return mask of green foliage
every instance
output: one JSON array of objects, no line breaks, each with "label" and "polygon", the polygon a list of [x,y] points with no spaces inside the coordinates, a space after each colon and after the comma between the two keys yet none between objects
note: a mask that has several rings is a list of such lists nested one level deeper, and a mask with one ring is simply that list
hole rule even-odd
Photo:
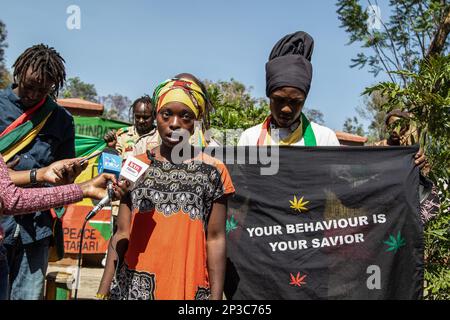
[{"label": "green foliage", "polygon": [[12,76],[6,68],[0,68],[0,89],[3,89],[9,86],[12,82]]},{"label": "green foliage", "polygon": [[97,93],[94,85],[86,83],[81,81],[79,77],[69,78],[66,82],[62,91],[60,95],[61,98],[79,98],[93,102],[97,102]]},{"label": "green foliage", "polygon": [[382,107],[387,112],[397,109],[406,110],[411,114],[411,122],[416,125],[419,131],[421,145],[424,149],[431,166],[430,177],[437,186],[440,193],[441,207],[438,216],[426,224],[424,233],[425,247],[425,261],[426,265],[425,274],[426,283],[425,290],[427,299],[449,299],[450,277],[449,267],[450,257],[450,191],[448,187],[450,181],[450,56],[434,56],[421,62],[417,73],[406,71],[398,71],[404,76],[408,78],[409,85],[401,88],[397,83],[383,82],[366,89],[364,93],[380,92],[386,99]]},{"label": "green foliage", "polygon": [[229,81],[219,81],[217,82],[205,81],[205,85],[208,91],[214,110],[211,115],[211,127],[216,129],[214,136],[225,144],[236,145],[239,138],[239,132],[234,132],[231,136],[228,132],[225,137],[226,130],[246,129],[263,122],[270,113],[268,103],[265,99],[258,99],[252,98],[250,92],[252,88],[248,88],[243,84],[233,79]]},{"label": "green foliage", "polygon": [[[223,81],[213,82],[206,80],[204,81],[214,109],[211,115],[211,129],[213,132],[214,138],[223,143],[229,145],[236,145],[239,139],[240,134],[246,129],[256,125],[262,123],[270,113],[270,108],[267,99],[263,98],[253,98],[250,93],[252,88],[248,88],[243,84],[233,79],[229,81]],[[324,115],[320,110],[314,109],[306,109],[305,107],[304,112],[310,120],[322,125],[324,124]]]},{"label": "green foliage", "polygon": [[374,92],[370,95],[364,96],[364,105],[356,108],[357,113],[361,118],[366,120],[370,122],[367,135],[369,144],[380,141],[387,138],[387,133],[385,124],[386,112],[382,109],[382,105],[386,103],[385,98],[378,92]]},{"label": "green foliage", "polygon": [[360,136],[364,136],[365,133],[364,132],[363,125],[359,123],[359,122],[356,116],[352,118],[347,118],[343,126],[343,131],[348,133],[355,134]]},{"label": "green foliage", "polygon": [[421,130],[421,138],[422,146],[424,146],[427,136],[429,135],[435,138],[444,137],[450,137],[450,56],[443,57],[437,56],[425,60],[421,63],[419,72],[417,73],[406,71],[397,71],[396,74],[401,74],[410,80],[408,87],[400,87],[398,84],[390,82],[382,82],[365,90],[364,94],[379,91],[383,96],[387,98],[387,102],[384,106],[387,111],[397,109],[408,110]]},{"label": "green foliage", "polygon": [[7,35],[6,26],[0,19],[0,65],[3,66],[4,62],[4,55],[5,51],[4,51],[7,46],[6,42],[5,42]]},{"label": "green foliage", "polygon": [[5,42],[7,34],[6,27],[4,23],[0,20],[0,89],[5,88],[8,86],[11,81],[11,78],[9,73],[5,66],[4,61],[4,51],[7,46],[6,42]]},{"label": "green foliage", "polygon": [[441,194],[441,199],[448,198],[440,205],[442,206],[440,216],[436,219],[430,221],[425,228],[425,260],[426,264],[425,275],[425,287],[424,294],[427,299],[435,300],[438,299],[450,299],[450,230],[449,223],[450,219],[449,202],[448,200],[450,196],[448,189]]},{"label": "green foliage", "polygon": [[386,12],[381,13],[380,28],[375,30],[368,25],[368,8],[363,8],[362,1],[368,6],[379,4],[372,0],[363,1],[355,0],[337,0],[337,11],[341,26],[350,36],[350,44],[359,42],[363,50],[352,61],[351,67],[369,67],[369,71],[376,75],[383,70],[387,73],[391,81],[381,83],[365,90],[364,94],[381,95],[380,99],[371,106],[366,107],[366,115],[373,116],[373,128],[382,133],[377,127],[385,113],[397,108],[411,113],[413,123],[419,130],[420,142],[425,151],[431,166],[430,176],[440,191],[441,207],[439,215],[425,226],[425,255],[426,259],[425,278],[425,299],[448,299],[450,286],[449,257],[450,253],[449,200],[450,196],[448,188],[450,177],[450,103],[449,99],[450,73],[449,42],[448,35],[450,31],[450,3],[445,0],[389,0],[389,19],[384,19]]},{"label": "green foliage", "polygon": [[[417,72],[421,61],[432,53],[439,54],[448,53],[449,43],[445,36],[450,30],[447,25],[450,14],[450,5],[447,1],[435,0],[390,0],[390,18],[384,19],[386,12],[381,12],[380,29],[370,28],[367,22],[369,17],[368,5],[377,5],[377,1],[338,0],[336,4],[338,17],[341,22],[341,26],[349,34],[350,40],[349,44],[360,43],[363,50],[352,61],[351,67],[358,67],[362,68],[368,66],[370,71],[376,76],[382,70],[388,72],[392,82],[407,84],[408,78],[399,73],[395,75],[389,72],[397,70],[407,70],[411,72]],[[438,37],[438,30],[446,30],[442,37]],[[366,8],[361,3],[365,2]]]}]

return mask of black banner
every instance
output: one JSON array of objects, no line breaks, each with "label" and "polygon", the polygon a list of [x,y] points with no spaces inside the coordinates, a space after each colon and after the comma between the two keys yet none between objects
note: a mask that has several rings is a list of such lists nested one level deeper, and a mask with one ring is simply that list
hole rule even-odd
[{"label": "black banner", "polygon": [[[265,164],[261,164],[261,151],[257,152],[251,147],[245,149],[246,163],[254,163],[249,165],[227,163],[237,193],[229,202],[227,221],[227,270],[225,288],[227,299],[416,299],[422,298],[423,274],[423,231],[419,216],[418,182],[419,176],[413,160],[417,147],[317,147],[281,148],[265,157]],[[262,175],[261,167],[279,167],[275,175]]]}]

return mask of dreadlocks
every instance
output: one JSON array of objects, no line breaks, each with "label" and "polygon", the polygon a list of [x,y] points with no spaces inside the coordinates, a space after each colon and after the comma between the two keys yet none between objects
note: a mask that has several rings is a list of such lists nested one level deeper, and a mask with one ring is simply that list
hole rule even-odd
[{"label": "dreadlocks", "polygon": [[13,76],[15,82],[20,79],[24,79],[27,71],[31,67],[33,73],[38,73],[38,78],[42,81],[51,81],[54,85],[50,94],[55,100],[58,95],[60,89],[63,85],[66,77],[65,67],[64,65],[65,61],[54,48],[43,44],[35,45],[29,48],[18,57],[13,66],[14,70]]},{"label": "dreadlocks", "polygon": [[179,79],[183,78],[188,79],[194,82],[200,87],[204,94],[205,98],[205,111],[202,117],[203,125],[207,131],[210,127],[210,112],[212,112],[213,108],[213,106],[209,97],[206,87],[203,82],[202,82],[196,77],[193,74],[189,73],[182,73],[175,75],[175,78]]},{"label": "dreadlocks", "polygon": [[[144,95],[134,101],[130,107],[129,112],[129,118],[131,118],[131,114],[135,115],[134,114],[134,111],[136,106],[141,103],[145,104],[150,106],[150,108],[153,109],[152,99],[150,96],[146,95]],[[153,110],[152,110],[152,114],[153,114]]]}]

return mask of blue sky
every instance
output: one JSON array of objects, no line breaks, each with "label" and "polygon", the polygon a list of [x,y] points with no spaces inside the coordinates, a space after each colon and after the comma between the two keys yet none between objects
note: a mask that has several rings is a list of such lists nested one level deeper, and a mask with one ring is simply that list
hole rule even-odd
[{"label": "blue sky", "polygon": [[[360,94],[366,87],[384,78],[375,78],[365,69],[349,68],[351,60],[359,51],[359,46],[355,44],[348,46],[348,35],[340,28],[334,0],[307,1],[303,0],[281,0],[277,1],[253,0],[235,0],[145,1],[141,0],[119,1],[56,0],[28,1],[23,0],[7,1],[1,0],[0,18],[6,25],[8,33],[6,55],[6,64],[9,69],[18,55],[31,45],[43,42],[56,48],[66,60],[68,77],[80,77],[83,81],[94,84],[99,95],[119,93],[127,96],[132,100],[144,94],[151,94],[157,83],[181,72],[190,72],[202,79],[219,80],[235,79],[253,88],[252,95],[256,97],[265,97],[265,64],[272,47],[283,35],[300,30],[308,31],[316,41],[312,60],[314,71],[312,87],[305,106],[323,111],[326,126],[340,131],[346,118],[356,114],[355,107],[362,104],[363,100]],[[70,30],[65,26],[69,15],[66,11],[70,5],[78,5],[81,11],[81,30]],[[388,13],[380,0],[382,17]]]}]

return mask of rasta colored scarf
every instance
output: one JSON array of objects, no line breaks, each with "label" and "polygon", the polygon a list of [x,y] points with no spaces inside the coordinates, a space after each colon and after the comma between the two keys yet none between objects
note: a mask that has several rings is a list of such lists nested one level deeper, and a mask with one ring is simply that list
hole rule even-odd
[{"label": "rasta colored scarf", "polygon": [[0,150],[5,162],[7,162],[34,140],[43,127],[57,105],[51,98],[45,98],[35,106],[25,112],[5,129],[0,135]]},{"label": "rasta colored scarf", "polygon": [[[201,119],[201,118],[205,112],[206,104],[206,93],[202,91],[202,90],[198,84],[191,80],[186,78],[174,78],[165,81],[158,85],[153,94],[153,102],[156,109],[158,111],[165,105],[171,102],[178,102],[182,103],[192,110],[197,120]],[[203,133],[202,126],[200,121],[196,121],[194,132],[190,139],[191,145],[202,147],[206,147],[206,141]]]},{"label": "rasta colored scarf", "polygon": [[[297,129],[294,130],[289,136],[284,139],[279,139],[278,145],[290,145],[295,143],[303,137],[304,139],[305,146],[315,146],[317,145],[315,136],[310,123],[306,117],[302,112],[301,117],[301,122]],[[269,145],[271,144],[270,124],[273,116],[268,116],[262,125],[262,129],[259,137],[257,143],[258,146]]]}]

